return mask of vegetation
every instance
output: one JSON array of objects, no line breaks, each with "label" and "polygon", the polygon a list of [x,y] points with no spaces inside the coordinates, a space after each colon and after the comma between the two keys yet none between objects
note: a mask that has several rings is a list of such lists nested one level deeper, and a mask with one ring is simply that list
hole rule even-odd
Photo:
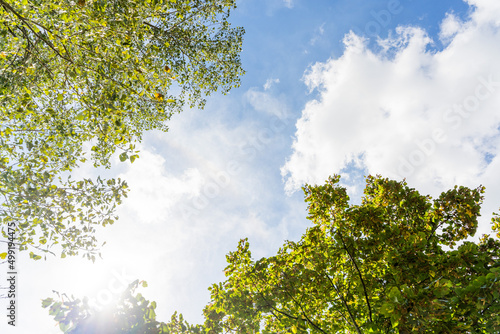
[{"label": "vegetation", "polygon": [[51,298],[45,299],[42,303],[42,307],[49,309],[49,314],[53,316],[55,320],[59,322],[59,327],[63,332],[73,334],[100,333],[114,334],[123,333],[202,333],[201,326],[192,326],[186,323],[181,315],[174,314],[169,323],[157,322],[155,313],[156,303],[147,301],[140,293],[134,294],[139,285],[147,286],[146,282],[140,282],[137,280],[129,285],[120,298],[114,307],[98,314],[91,311],[86,298],[82,300],[69,297],[65,295],[59,295],[62,301],[57,301]]},{"label": "vegetation", "polygon": [[90,158],[96,166],[109,167],[111,155],[118,151],[120,160],[132,162],[139,156],[135,146],[145,131],[152,129],[167,130],[166,120],[185,106],[204,107],[206,96],[217,90],[225,93],[239,84],[239,78],[243,73],[239,56],[241,50],[243,29],[232,27],[228,21],[231,10],[235,8],[235,0],[80,0],[74,1],[0,0],[0,191],[1,197],[0,222],[4,239],[9,236],[7,226],[15,225],[16,239],[21,250],[32,248],[31,258],[39,259],[41,253],[60,252],[62,257],[81,253],[94,260],[98,244],[94,236],[95,226],[113,224],[115,207],[126,194],[126,183],[121,180],[70,180],[71,171]]}]

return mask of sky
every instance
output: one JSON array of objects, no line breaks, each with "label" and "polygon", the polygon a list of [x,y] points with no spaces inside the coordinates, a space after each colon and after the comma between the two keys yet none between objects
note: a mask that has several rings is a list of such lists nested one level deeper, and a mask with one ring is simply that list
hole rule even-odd
[{"label": "sky", "polygon": [[500,207],[500,44],[500,2],[496,0],[369,0],[241,0],[232,15],[232,23],[245,28],[242,62],[246,71],[241,87],[225,95],[210,96],[205,110],[187,109],[170,120],[168,133],[149,132],[140,145],[140,158],[132,164],[121,163],[116,156],[110,170],[98,170],[85,166],[75,172],[75,178],[101,175],[125,179],[130,187],[129,196],[118,209],[119,219],[114,225],[98,230],[97,239],[107,242],[95,264],[81,258],[52,258],[36,262],[19,253],[18,328],[7,327],[5,319],[0,322],[0,333],[60,333],[54,321],[41,306],[41,299],[54,296],[52,289],[79,297],[88,296],[97,308],[104,309],[132,280],[146,280],[149,287],[139,290],[146,298],[157,302],[157,320],[168,321],[174,311],[181,312],[189,323],[202,323],[202,308],[209,302],[208,286],[224,280],[225,255],[235,249],[239,240],[248,237],[254,259],[273,255],[286,240],[298,240],[309,225],[301,185],[322,184],[330,175],[340,174],[354,204],[360,201],[365,176],[378,174],[397,180],[405,179],[410,187],[434,197],[456,185],[487,187],[477,236],[490,232],[490,215]]}]

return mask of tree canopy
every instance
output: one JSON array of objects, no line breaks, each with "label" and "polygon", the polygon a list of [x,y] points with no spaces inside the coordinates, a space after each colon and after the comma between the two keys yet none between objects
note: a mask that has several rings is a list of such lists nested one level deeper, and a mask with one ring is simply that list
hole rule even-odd
[{"label": "tree canopy", "polygon": [[[298,242],[287,241],[274,256],[253,260],[247,239],[241,240],[236,251],[227,254],[226,281],[210,286],[211,300],[204,310],[205,321],[203,325],[193,326],[174,315],[168,328],[160,324],[146,333],[406,333],[492,333],[500,331],[500,233],[493,237],[485,235],[478,242],[464,241],[475,234],[480,207],[483,199],[483,187],[475,188],[457,187],[442,193],[436,200],[424,195],[402,183],[378,177],[367,177],[363,200],[359,205],[350,204],[346,189],[338,185],[339,177],[335,175],[323,185],[304,187],[311,225]],[[60,323],[67,324],[72,306],[60,309],[60,302],[52,313]],[[144,302],[139,318],[148,320],[147,302]],[[500,232],[500,216],[493,215],[493,228]],[[44,305],[53,307],[57,301],[47,300]],[[130,325],[120,333],[130,332]]]},{"label": "tree canopy", "polygon": [[[500,240],[484,235],[478,243],[463,240],[475,234],[482,196],[483,188],[472,189],[458,187],[443,193],[435,199],[422,195],[402,182],[393,181],[379,177],[368,177],[361,205],[351,205],[345,188],[338,186],[339,177],[332,177],[325,185],[305,187],[310,220],[314,223],[298,242],[287,242],[274,256],[254,261],[251,257],[248,241],[242,239],[237,250],[227,255],[226,281],[211,286],[212,301],[205,310],[207,333],[274,333],[289,328],[292,333],[491,333],[500,331]],[[498,228],[499,216],[494,216],[495,228]]]},{"label": "tree canopy", "polygon": [[240,59],[243,29],[231,26],[228,20],[230,13],[235,7],[235,0],[150,0],[146,1],[112,0],[45,1],[37,0],[0,1],[0,180],[2,233],[6,237],[5,225],[16,222],[18,241],[22,250],[30,246],[45,251],[55,244],[62,245],[61,256],[77,254],[82,249],[92,259],[97,244],[93,234],[95,226],[114,222],[113,210],[126,193],[126,183],[121,180],[70,180],[67,175],[79,165],[90,159],[94,164],[109,167],[111,154],[119,151],[121,161],[133,161],[139,156],[134,144],[141,140],[144,131],[154,129],[167,130],[167,120],[185,106],[204,107],[206,96],[218,90],[224,93],[237,86],[243,72]]}]

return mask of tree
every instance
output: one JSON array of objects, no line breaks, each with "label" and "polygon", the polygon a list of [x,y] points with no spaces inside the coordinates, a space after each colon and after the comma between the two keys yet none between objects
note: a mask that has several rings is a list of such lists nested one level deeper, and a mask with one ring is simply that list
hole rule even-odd
[{"label": "tree", "polygon": [[[484,235],[478,244],[465,240],[476,232],[483,188],[472,189],[458,187],[443,193],[436,199],[421,195],[404,182],[398,182],[378,177],[368,177],[361,205],[350,205],[346,190],[338,185],[339,177],[329,178],[325,185],[304,187],[310,220],[314,223],[298,242],[288,241],[275,256],[252,261],[248,240],[241,240],[236,251],[227,256],[226,281],[210,287],[212,302],[204,309],[206,333],[274,333],[289,328],[292,333],[490,333],[500,332],[500,240]],[[498,231],[500,218],[496,215],[493,220]]]},{"label": "tree", "polygon": [[[112,224],[114,208],[126,193],[126,183],[120,180],[69,180],[70,172],[88,159],[87,146],[95,166],[110,166],[110,156],[118,150],[121,161],[133,161],[139,156],[134,143],[140,141],[144,132],[152,129],[167,130],[166,120],[186,106],[203,108],[206,96],[219,89],[224,93],[239,85],[239,78],[242,73],[240,57],[243,29],[231,27],[228,18],[236,0],[99,0],[57,1],[23,0],[8,1],[0,0],[0,190],[2,206],[0,215],[3,237],[9,237],[7,225],[15,224],[17,240],[21,249],[33,248],[45,252],[58,243],[62,256],[78,254],[80,250],[90,258],[95,258],[97,243],[93,235],[95,226]],[[39,259],[39,255],[33,253],[32,258]]]}]

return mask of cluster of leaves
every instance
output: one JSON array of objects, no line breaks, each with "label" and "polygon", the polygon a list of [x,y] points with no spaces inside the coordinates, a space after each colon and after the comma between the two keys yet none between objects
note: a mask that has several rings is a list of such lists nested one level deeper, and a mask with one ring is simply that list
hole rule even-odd
[{"label": "cluster of leaves", "polygon": [[141,1],[119,0],[60,0],[54,1],[26,0],[0,1],[0,191],[1,195],[0,223],[5,236],[5,225],[14,220],[18,226],[17,236],[22,250],[29,246],[46,250],[63,239],[67,248],[62,249],[62,254],[76,254],[78,249],[96,249],[92,225],[105,225],[113,221],[112,211],[126,193],[126,184],[120,180],[84,180],[73,182],[65,176],[88,159],[86,154],[89,147],[94,165],[110,166],[110,156],[118,150],[121,161],[133,161],[139,156],[134,143],[141,140],[144,131],[152,129],[167,130],[166,121],[185,105],[203,107],[207,95],[220,89],[223,93],[238,85],[242,73],[240,57],[243,29],[233,27],[228,23],[229,14],[235,6],[235,0],[153,0]]},{"label": "cluster of leaves", "polygon": [[[69,298],[64,293],[62,296],[58,294],[59,300],[48,298],[42,301],[42,307],[49,308],[49,313],[57,321],[62,332],[70,334],[97,333],[105,333],[109,334],[128,333],[174,334],[191,333],[193,334],[202,333],[201,326],[193,326],[184,321],[182,314],[173,313],[170,323],[165,323],[156,321],[156,303],[147,301],[140,293],[134,293],[140,283],[143,287],[148,286],[144,281],[140,282],[137,280],[130,284],[113,307],[105,311],[97,312],[90,307],[86,298],[82,300],[73,298]],[[66,302],[64,296],[66,296]]]},{"label": "cluster of leaves", "polygon": [[[3,204],[4,209],[0,211],[1,222],[8,226],[17,226],[15,241],[20,250],[26,250],[30,245],[40,253],[56,255],[50,250],[53,245],[60,245],[61,257],[76,255],[83,250],[83,255],[94,261],[98,253],[97,242],[95,235],[96,226],[111,224],[118,218],[112,215],[116,205],[120,203],[126,188],[124,181],[112,179],[105,182],[99,178],[95,181],[88,179],[76,182],[69,178],[65,184],[55,183],[52,175],[46,171],[42,173],[33,173],[29,170],[26,176],[21,171],[12,170],[4,174],[4,180],[2,192],[5,200]],[[30,251],[30,257],[37,260],[42,257]],[[4,238],[8,237],[6,227],[2,231]]]},{"label": "cluster of leaves", "polygon": [[306,200],[309,204],[309,218],[315,223],[298,242],[287,242],[275,256],[252,261],[247,239],[241,240],[237,250],[227,255],[226,281],[210,287],[212,301],[204,310],[206,320],[205,325],[207,333],[275,333],[289,328],[292,333],[489,333],[500,331],[500,240],[484,235],[478,244],[465,241],[455,250],[456,243],[474,235],[484,188],[470,189],[458,186],[433,200],[407,187],[406,183],[387,180],[380,177],[368,177],[364,197],[361,205],[349,205],[346,190],[338,185],[339,177],[333,177],[324,185],[305,188]]},{"label": "cluster of leaves", "polygon": [[219,89],[225,92],[238,84],[242,71],[239,57],[243,32],[242,28],[232,28],[227,20],[231,9],[235,7],[235,0],[159,0],[137,1],[124,0],[104,1],[55,1],[25,0],[8,3],[2,0],[0,4],[0,43],[2,50],[0,57],[1,93],[0,104],[5,113],[2,125],[19,118],[31,124],[51,124],[51,129],[67,135],[75,135],[84,140],[97,138],[94,153],[103,164],[107,164],[109,155],[117,147],[128,150],[125,145],[140,137],[144,130],[155,128],[165,129],[164,121],[175,111],[179,111],[187,100],[191,106],[203,106],[205,96]]}]

